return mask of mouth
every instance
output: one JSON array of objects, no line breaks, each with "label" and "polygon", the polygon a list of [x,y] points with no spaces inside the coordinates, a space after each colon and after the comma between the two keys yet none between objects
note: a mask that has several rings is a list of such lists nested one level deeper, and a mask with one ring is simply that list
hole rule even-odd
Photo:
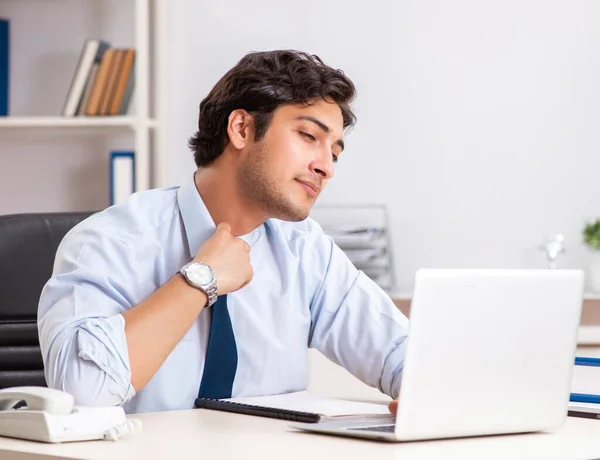
[{"label": "mouth", "polygon": [[313,197],[317,197],[318,196],[320,187],[313,183],[313,182],[302,180],[298,180],[297,178],[297,180],[303,187],[307,192],[307,193]]}]

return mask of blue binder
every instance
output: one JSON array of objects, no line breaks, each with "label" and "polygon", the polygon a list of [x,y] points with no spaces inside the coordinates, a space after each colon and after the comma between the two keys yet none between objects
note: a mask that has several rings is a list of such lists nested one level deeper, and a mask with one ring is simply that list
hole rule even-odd
[{"label": "blue binder", "polygon": [[8,116],[9,112],[9,82],[10,60],[10,23],[8,19],[0,18],[0,116]]},{"label": "blue binder", "polygon": [[135,156],[133,151],[112,151],[110,156],[109,187],[110,191],[109,200],[110,206],[124,201],[127,197],[135,192]]}]

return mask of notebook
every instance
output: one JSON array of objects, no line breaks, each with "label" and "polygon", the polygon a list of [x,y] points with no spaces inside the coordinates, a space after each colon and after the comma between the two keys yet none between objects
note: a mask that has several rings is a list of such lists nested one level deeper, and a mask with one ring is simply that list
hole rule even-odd
[{"label": "notebook", "polygon": [[359,419],[368,418],[391,417],[386,404],[359,402],[334,398],[329,398],[315,395],[307,391],[300,391],[291,393],[268,396],[234,398],[224,399],[196,398],[194,407],[199,408],[224,411],[308,423],[346,419]]}]

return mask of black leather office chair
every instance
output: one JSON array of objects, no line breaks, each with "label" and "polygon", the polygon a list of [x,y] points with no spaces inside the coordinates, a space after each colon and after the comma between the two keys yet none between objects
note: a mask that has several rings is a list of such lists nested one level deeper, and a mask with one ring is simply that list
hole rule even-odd
[{"label": "black leather office chair", "polygon": [[66,233],[79,222],[89,216],[92,212],[20,214],[0,216],[0,388],[28,385],[39,386],[46,386],[37,330],[37,310],[41,290],[51,275],[57,247]]}]

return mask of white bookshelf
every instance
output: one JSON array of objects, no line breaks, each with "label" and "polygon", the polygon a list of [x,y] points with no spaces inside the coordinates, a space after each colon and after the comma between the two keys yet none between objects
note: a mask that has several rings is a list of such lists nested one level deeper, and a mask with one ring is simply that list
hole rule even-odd
[{"label": "white bookshelf", "polygon": [[154,119],[149,119],[143,120],[138,117],[130,116],[95,117],[81,116],[73,117],[51,116],[10,116],[8,117],[0,117],[0,129],[12,129],[19,128],[26,129],[49,128],[129,128],[135,131],[141,124],[143,129],[155,129],[158,122]]},{"label": "white bookshelf", "polygon": [[[47,175],[57,174],[56,186],[63,186],[65,169],[69,168],[66,157],[75,155],[69,150],[78,150],[78,163],[85,161],[82,151],[89,152],[89,160],[98,163],[98,156],[103,155],[108,160],[110,149],[133,150],[135,154],[135,175],[136,191],[146,190],[163,184],[161,153],[164,135],[163,130],[162,73],[164,68],[165,0],[23,0],[16,2],[9,0],[0,0],[0,17],[7,17],[11,22],[11,74],[10,83],[11,115],[0,118],[0,169],[10,169],[20,161],[11,154],[16,151],[20,157],[31,154],[47,141],[57,145],[46,150],[65,152],[64,158],[56,158],[56,170],[46,171]],[[92,37],[106,39],[114,48],[129,47],[135,48],[135,87],[127,116],[89,116],[61,117],[62,106],[85,40]],[[50,69],[48,79],[28,71],[38,63]],[[94,190],[96,194],[108,193],[109,181],[105,180],[106,191]],[[57,210],[68,209],[68,203],[58,203]],[[60,21],[65,23],[39,23],[47,17],[52,21]],[[30,190],[32,202],[37,199],[33,193],[44,193]],[[45,210],[52,210],[52,203],[45,203]],[[48,83],[47,93],[39,86]],[[68,195],[69,190],[62,190],[62,196]],[[77,194],[79,190],[71,189],[72,194]],[[29,96],[29,91],[39,97]]]}]

